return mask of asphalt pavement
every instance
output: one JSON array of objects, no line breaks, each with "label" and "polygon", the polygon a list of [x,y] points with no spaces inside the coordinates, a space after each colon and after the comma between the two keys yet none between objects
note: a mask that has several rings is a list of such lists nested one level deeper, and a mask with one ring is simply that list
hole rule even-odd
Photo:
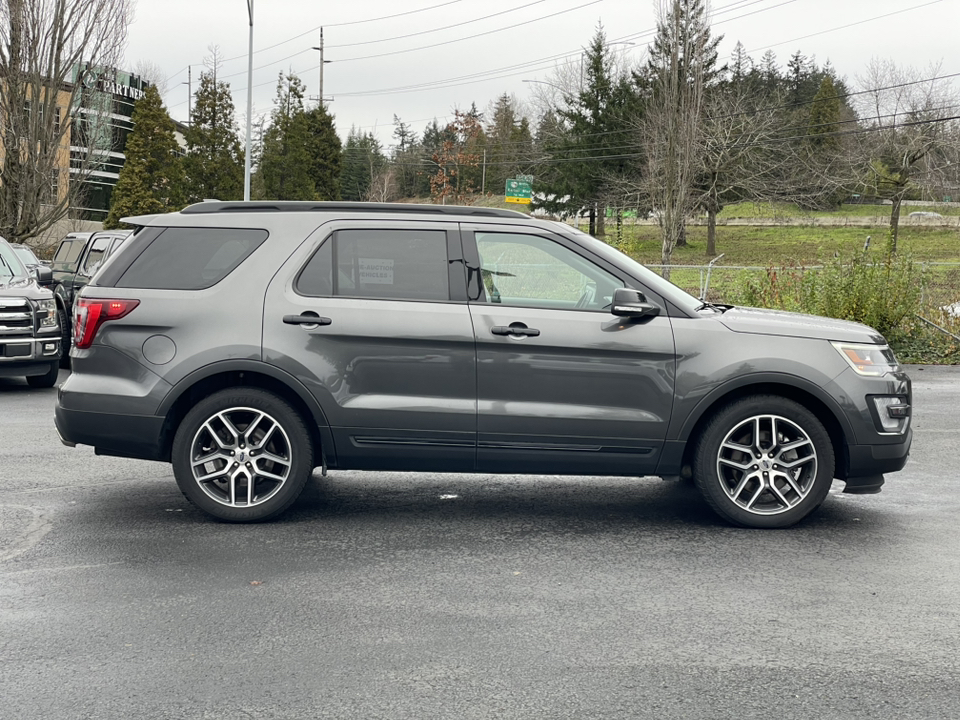
[{"label": "asphalt pavement", "polygon": [[77,718],[479,718],[960,718],[960,469],[960,368],[909,367],[915,389],[914,444],[910,462],[875,496],[843,496],[839,482],[819,512],[792,530],[762,531],[730,528],[712,513],[691,485],[659,479],[337,472],[315,477],[293,509],[276,522],[241,527],[215,522],[195,510],[178,492],[169,465],[95,456],[91,448],[63,448],[51,423],[57,391],[35,390],[18,380],[0,380],[0,475],[6,490],[0,504],[0,718],[59,720]]}]

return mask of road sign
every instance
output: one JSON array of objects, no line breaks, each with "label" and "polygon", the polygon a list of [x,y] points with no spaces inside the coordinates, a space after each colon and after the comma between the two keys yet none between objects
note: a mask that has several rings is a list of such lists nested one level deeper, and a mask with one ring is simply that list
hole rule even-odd
[{"label": "road sign", "polygon": [[530,204],[532,197],[532,176],[526,176],[522,179],[516,178],[507,179],[505,190],[505,201],[511,203]]}]

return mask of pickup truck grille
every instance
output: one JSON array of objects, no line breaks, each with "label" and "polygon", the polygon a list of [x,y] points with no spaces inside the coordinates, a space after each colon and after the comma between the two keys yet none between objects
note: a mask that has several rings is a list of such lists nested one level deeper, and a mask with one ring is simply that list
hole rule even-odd
[{"label": "pickup truck grille", "polygon": [[32,331],[34,324],[34,311],[32,306],[26,298],[5,298],[0,300],[0,334],[27,330]]}]

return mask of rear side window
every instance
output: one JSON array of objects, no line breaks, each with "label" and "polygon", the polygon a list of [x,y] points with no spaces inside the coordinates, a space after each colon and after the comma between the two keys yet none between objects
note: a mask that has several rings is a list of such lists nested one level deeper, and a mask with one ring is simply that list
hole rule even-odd
[{"label": "rear side window", "polygon": [[85,240],[78,239],[62,241],[54,258],[55,265],[60,266],[66,270],[65,266],[71,265],[77,261],[85,245]]},{"label": "rear side window", "polygon": [[133,261],[116,283],[116,287],[147,289],[199,290],[211,287],[229,274],[267,239],[268,232],[259,229],[193,228],[167,228],[156,237]]},{"label": "rear side window", "polygon": [[325,241],[304,268],[297,280],[296,288],[299,293],[310,296],[337,296],[382,299],[445,301],[450,299],[446,232],[437,230],[340,230]]}]

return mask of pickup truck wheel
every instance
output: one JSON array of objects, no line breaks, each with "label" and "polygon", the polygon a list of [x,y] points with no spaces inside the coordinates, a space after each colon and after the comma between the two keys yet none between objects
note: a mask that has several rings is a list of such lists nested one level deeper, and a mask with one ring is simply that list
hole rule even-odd
[{"label": "pickup truck wheel", "polygon": [[57,313],[58,321],[61,332],[61,356],[59,362],[59,367],[69,369],[70,367],[70,352],[72,340],[72,334],[71,329],[67,315],[63,308],[58,303],[57,308]]},{"label": "pickup truck wheel", "polygon": [[177,483],[186,498],[209,515],[230,522],[255,522],[270,519],[282,513],[297,499],[313,469],[313,449],[310,435],[300,415],[285,401],[269,392],[254,388],[234,388],[220,391],[202,400],[186,416],[177,430],[172,447],[172,460]]},{"label": "pickup truck wheel", "polygon": [[712,418],[700,436],[694,455],[694,478],[705,499],[718,514],[736,525],[760,528],[781,528],[794,525],[819,507],[826,497],[832,484],[835,459],[832,443],[822,423],[803,405],[782,397],[759,394],[736,401],[722,409]]},{"label": "pickup truck wheel", "polygon": [[30,386],[36,388],[51,388],[56,384],[60,369],[59,362],[55,361],[50,364],[50,368],[46,374],[34,376],[27,376],[26,379]]}]

